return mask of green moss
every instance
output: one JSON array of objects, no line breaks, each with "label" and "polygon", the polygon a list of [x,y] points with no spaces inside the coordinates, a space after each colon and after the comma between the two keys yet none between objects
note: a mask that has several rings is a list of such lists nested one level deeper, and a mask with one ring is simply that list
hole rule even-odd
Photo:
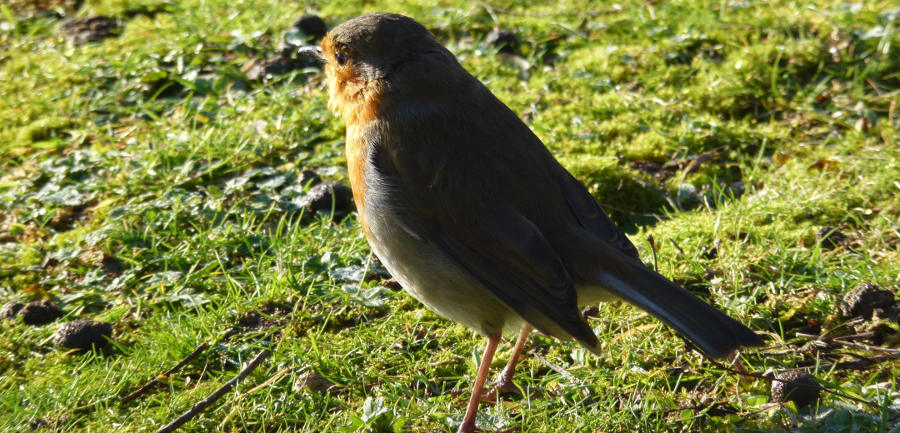
[{"label": "green moss", "polygon": [[75,124],[71,118],[53,117],[39,119],[20,129],[17,135],[17,139],[23,144],[44,141],[48,141],[52,139],[59,139],[65,131],[72,128]]},{"label": "green moss", "polygon": [[[464,403],[453,391],[469,388],[484,340],[462,326],[445,321],[403,293],[390,293],[384,307],[367,307],[348,292],[387,281],[335,281],[334,269],[368,263],[376,269],[354,214],[342,221],[303,219],[283,206],[303,194],[274,186],[278,176],[308,168],[322,169],[328,179],[344,180],[343,123],[328,111],[320,73],[300,70],[265,84],[248,81],[241,69],[248,60],[275,56],[284,31],[302,13],[317,13],[331,26],[364,11],[387,10],[413,15],[436,33],[469,69],[529,124],[553,152],[628,232],[647,262],[765,335],[772,350],[744,352],[740,360],[750,372],[871,359],[872,353],[853,348],[807,350],[797,332],[855,332],[834,313],[842,295],[859,282],[874,282],[892,291],[900,274],[896,98],[900,60],[893,3],[883,0],[849,3],[626,1],[616,5],[576,0],[542,3],[508,0],[475,5],[410,1],[287,3],[269,0],[89,1],[75,15],[112,14],[125,24],[119,37],[74,46],[56,31],[61,15],[14,13],[16,23],[0,31],[0,250],[0,293],[11,299],[53,298],[72,319],[112,320],[117,347],[111,354],[73,354],[52,347],[53,326],[33,327],[0,319],[0,405],[0,430],[18,430],[41,417],[60,431],[156,430],[229,379],[264,346],[273,356],[238,386],[239,398],[224,400],[183,427],[186,431],[454,431]],[[604,343],[601,356],[592,356],[573,344],[533,335],[515,378],[523,393],[502,396],[503,404],[481,408],[484,430],[561,431],[691,431],[876,430],[890,423],[889,413],[828,393],[814,422],[767,409],[769,382],[740,379],[685,347],[665,326],[626,304],[613,303],[589,322]],[[870,369],[813,371],[824,383],[877,404],[891,398],[878,383],[897,383],[897,361],[887,360]],[[122,405],[118,400],[203,343],[217,343],[137,401]],[[53,189],[68,188],[91,198],[70,225],[54,223]],[[290,305],[291,316],[266,318],[270,327],[247,330],[238,320],[267,302]],[[522,43],[516,59],[498,55],[484,41],[495,27],[515,31]],[[340,386],[323,395],[293,388],[301,375],[314,370]],[[838,227],[849,237],[848,245],[830,250],[819,247],[816,233],[824,226]],[[740,417],[705,408],[695,396],[741,412]],[[696,186],[696,201],[678,203],[683,182]],[[503,343],[493,364],[498,368],[510,354]],[[94,254],[88,264],[70,254]],[[651,234],[658,254],[648,251]]]},{"label": "green moss", "polygon": [[623,156],[626,160],[633,161],[664,161],[670,156],[672,145],[672,141],[670,137],[664,135],[654,128],[653,130],[641,132],[626,141],[621,140],[615,140],[622,148]]}]

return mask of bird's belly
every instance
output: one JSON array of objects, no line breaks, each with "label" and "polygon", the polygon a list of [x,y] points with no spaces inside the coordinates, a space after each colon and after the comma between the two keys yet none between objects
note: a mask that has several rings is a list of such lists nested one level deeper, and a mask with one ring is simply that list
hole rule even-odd
[{"label": "bird's belly", "polygon": [[513,332],[521,326],[522,319],[494,297],[485,288],[441,250],[407,230],[399,222],[399,216],[392,213],[389,207],[367,200],[367,210],[364,223],[371,248],[388,270],[400,283],[409,294],[440,315],[463,324],[481,334],[488,336],[497,336],[505,330]]}]

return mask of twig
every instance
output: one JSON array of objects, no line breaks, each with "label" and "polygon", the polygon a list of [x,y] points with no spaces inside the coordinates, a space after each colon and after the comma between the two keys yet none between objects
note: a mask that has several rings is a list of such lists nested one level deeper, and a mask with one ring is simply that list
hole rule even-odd
[{"label": "twig", "polygon": [[234,386],[238,382],[242,380],[248,375],[263,361],[268,358],[271,354],[268,349],[264,349],[240,371],[238,375],[233,378],[207,397],[196,404],[189,410],[167,425],[157,430],[157,433],[167,433],[172,432],[204,410],[208,406],[220,398]]},{"label": "twig", "polygon": [[289,366],[274,375],[259,385],[249,390],[243,394],[245,396],[255,392],[268,386],[275,382],[288,373],[293,369]]},{"label": "twig", "polygon": [[[553,370],[564,377],[574,382],[577,382],[581,385],[586,385],[586,382],[575,376],[560,366],[554,364],[548,360],[538,353],[534,352],[530,353],[540,362],[549,368]],[[582,395],[589,396],[589,391],[583,387],[582,391]]]},{"label": "twig", "polygon": [[[829,364],[821,364],[819,368],[821,370],[829,371],[834,370],[866,370],[877,364],[889,361],[897,360],[897,357],[893,356],[876,356],[878,357],[868,358],[861,357],[855,361],[846,361]],[[852,353],[848,353],[848,355],[853,355]]]},{"label": "twig", "polygon": [[140,388],[127,395],[119,401],[123,404],[128,403],[146,392],[160,381],[161,378],[167,377],[176,372],[189,362],[195,358],[210,346],[204,342],[173,367],[157,375]]},{"label": "twig", "polygon": [[652,235],[653,234],[648,234],[647,239],[648,242],[650,246],[653,257],[653,263],[654,265],[653,270],[657,272],[658,272],[657,253],[657,249],[655,241]]},{"label": "twig", "polygon": [[[238,397],[236,401],[241,401],[248,395],[270,385],[285,375],[292,370],[292,367],[286,367],[286,368],[277,373],[259,385],[245,392]],[[232,409],[221,421],[218,426],[218,431],[224,431],[227,424],[233,416],[239,410],[239,406],[235,405]]]},{"label": "twig", "polygon": [[207,371],[208,365],[209,367],[209,358],[207,358],[204,364],[203,368],[198,376],[198,379],[194,387],[195,388],[197,388],[201,383],[202,378],[204,377]]},{"label": "twig", "polygon": [[725,146],[720,146],[713,149],[703,152],[698,155],[687,164],[682,173],[682,180],[683,182],[687,175],[695,171],[705,162],[714,158],[716,154],[725,148]]},{"label": "twig", "polygon": [[866,81],[878,95],[879,97],[883,97],[884,96],[882,91],[881,90],[874,81],[870,78],[866,78]]},{"label": "twig", "polygon": [[[794,335],[802,338],[806,338],[840,345],[875,352],[879,352],[894,356],[900,356],[900,349],[895,349],[869,345],[848,341],[841,339],[846,337],[823,338],[820,336],[812,334],[800,333],[799,332]],[[856,337],[861,335],[849,336],[847,337]]]},{"label": "twig", "polygon": [[678,250],[682,257],[687,258],[687,257],[684,251],[678,244],[675,240],[670,238],[669,240],[672,245]]},{"label": "twig", "polygon": [[[734,368],[736,370],[742,370],[747,371],[743,367],[738,361],[740,360],[741,352],[737,351],[730,362],[730,368]],[[714,390],[719,387],[721,383],[726,377],[726,373],[724,372],[714,383],[711,390]],[[739,365],[741,367],[735,367]]]},{"label": "twig", "polygon": [[900,356],[900,350],[896,349],[882,347],[878,346],[874,346],[853,342],[846,341],[836,338],[829,341],[837,344],[849,347],[875,352],[879,352],[894,356]]}]

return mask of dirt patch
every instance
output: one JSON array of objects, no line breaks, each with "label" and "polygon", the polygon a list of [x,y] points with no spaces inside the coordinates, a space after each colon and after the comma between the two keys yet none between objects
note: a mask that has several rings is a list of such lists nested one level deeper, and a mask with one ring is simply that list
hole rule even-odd
[{"label": "dirt patch", "polygon": [[811,374],[801,370],[794,369],[785,371],[778,374],[771,385],[771,390],[770,394],[772,401],[781,403],[791,401],[800,407],[807,407],[815,404],[820,397],[820,387]]},{"label": "dirt patch", "polygon": [[116,18],[105,16],[90,16],[67,19],[59,23],[59,33],[75,44],[82,44],[101,41],[105,39],[118,36],[121,32],[121,22]]},{"label": "dirt patch", "polygon": [[112,335],[112,324],[104,322],[98,322],[91,320],[75,320],[64,324],[59,327],[54,335],[54,343],[59,346],[70,349],[89,350],[93,348],[103,348],[107,346]]},{"label": "dirt patch", "polygon": [[50,323],[61,317],[63,313],[56,304],[49,301],[36,301],[27,303],[19,310],[18,314],[22,319],[25,324],[38,326]]}]

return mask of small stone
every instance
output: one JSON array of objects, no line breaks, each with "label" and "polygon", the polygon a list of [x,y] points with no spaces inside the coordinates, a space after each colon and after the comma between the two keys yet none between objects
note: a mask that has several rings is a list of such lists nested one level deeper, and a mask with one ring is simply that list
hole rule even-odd
[{"label": "small stone", "polygon": [[108,340],[112,334],[112,327],[110,323],[102,322],[98,322],[91,320],[76,320],[63,324],[59,327],[54,335],[54,343],[60,346],[71,349],[90,350],[92,346],[98,348],[104,347],[108,344]]},{"label": "small stone", "polygon": [[260,309],[247,312],[240,317],[237,322],[237,326],[245,331],[254,330],[259,330],[273,327],[283,325],[293,310],[293,306],[286,304],[281,304],[271,303],[263,306]]},{"label": "small stone", "polygon": [[862,283],[855,287],[843,297],[840,306],[840,310],[841,316],[847,319],[857,317],[871,319],[875,310],[890,311],[896,303],[892,292],[879,289],[876,285],[869,283]]},{"label": "small stone", "polygon": [[38,418],[30,421],[29,424],[30,429],[32,430],[47,429],[52,424],[44,418]]},{"label": "small stone", "polygon": [[402,285],[395,279],[393,278],[389,278],[382,281],[381,285],[393,291],[398,291],[403,290],[403,289]]},{"label": "small stone", "polygon": [[730,191],[732,195],[736,198],[740,198],[744,194],[746,190],[746,183],[739,181],[735,181],[730,186]]},{"label": "small stone", "polygon": [[317,184],[321,182],[321,177],[314,171],[310,169],[303,169],[298,176],[297,183],[305,187],[309,185],[310,186]]},{"label": "small stone", "polygon": [[16,316],[24,306],[23,304],[15,301],[9,301],[3,305],[0,309],[0,319],[14,319]]},{"label": "small stone", "polygon": [[595,305],[592,305],[585,307],[582,312],[582,316],[586,319],[591,318],[597,318],[599,315],[599,307]]},{"label": "small stone", "polygon": [[53,303],[45,300],[43,301],[36,301],[27,303],[19,312],[19,315],[22,316],[24,323],[30,325],[43,325],[54,321],[63,315],[62,311]]},{"label": "small stone", "polygon": [[780,403],[792,401],[799,407],[806,407],[815,404],[820,397],[820,388],[818,384],[810,374],[800,370],[793,369],[782,372],[777,375],[771,386],[771,397],[772,401]]},{"label": "small stone", "polygon": [[518,50],[520,42],[516,33],[508,30],[496,29],[487,35],[485,42],[498,49],[498,52],[506,54],[516,54]]},{"label": "small stone", "polygon": [[318,40],[325,36],[327,32],[327,26],[324,20],[316,15],[308,14],[300,17],[293,22],[292,26],[296,28],[301,32],[308,36],[310,40]]},{"label": "small stone", "polygon": [[699,203],[700,200],[697,189],[693,184],[688,183],[684,183],[679,185],[677,195],[677,199],[678,203],[684,206],[688,206],[693,205]]},{"label": "small stone", "polygon": [[118,22],[115,18],[104,16],[90,16],[88,17],[70,18],[63,21],[59,24],[59,28],[60,32],[76,44],[100,41],[104,39],[117,36],[121,30]]},{"label": "small stone", "polygon": [[112,274],[121,274],[124,269],[124,263],[117,258],[104,254],[104,255],[100,263],[100,267],[104,272]]},{"label": "small stone", "polygon": [[309,213],[313,215],[319,212],[330,212],[333,204],[333,211],[346,213],[353,210],[352,192],[350,188],[338,182],[325,182],[314,186],[309,191],[303,201]]},{"label": "small stone", "polygon": [[847,240],[847,236],[835,227],[827,226],[820,228],[817,232],[817,239],[821,246],[826,249],[833,249],[844,244]]},{"label": "small stone", "polygon": [[298,377],[293,386],[294,391],[299,392],[307,391],[321,395],[324,395],[329,393],[338,386],[323,376],[313,371],[308,371]]},{"label": "small stone", "polygon": [[248,79],[255,80],[265,80],[278,75],[282,75],[296,68],[295,62],[288,57],[280,54],[279,56],[266,59],[253,59],[246,63],[242,68]]},{"label": "small stone", "polygon": [[717,238],[712,245],[703,253],[703,257],[707,259],[712,260],[718,257],[719,253],[719,246],[720,242]]}]

